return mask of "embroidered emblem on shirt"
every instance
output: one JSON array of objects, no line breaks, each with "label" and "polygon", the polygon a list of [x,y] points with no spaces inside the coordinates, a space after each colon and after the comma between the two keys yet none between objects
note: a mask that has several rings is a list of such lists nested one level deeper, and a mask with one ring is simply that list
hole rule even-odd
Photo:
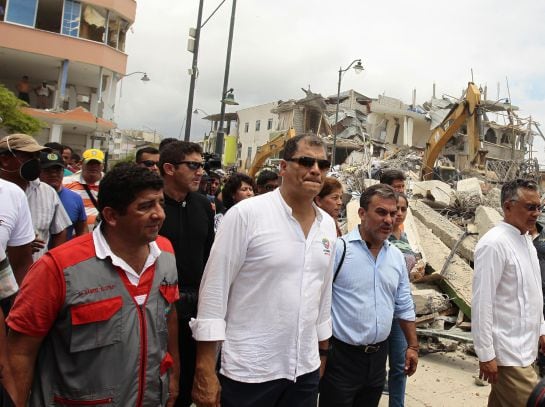
[{"label": "embroidered emblem on shirt", "polygon": [[323,238],[322,240],[322,244],[324,248],[323,251],[324,254],[326,255],[330,255],[331,253],[330,246],[330,242],[327,238]]}]

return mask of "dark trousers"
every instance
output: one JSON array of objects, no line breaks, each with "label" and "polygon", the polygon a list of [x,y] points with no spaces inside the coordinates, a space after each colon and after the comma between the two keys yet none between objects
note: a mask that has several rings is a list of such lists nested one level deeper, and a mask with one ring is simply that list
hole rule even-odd
[{"label": "dark trousers", "polygon": [[195,372],[196,348],[196,342],[192,337],[191,330],[189,326],[189,318],[178,318],[179,327],[178,336],[180,363],[180,379],[179,394],[175,406],[178,407],[189,407],[192,403],[191,393],[193,384],[193,380]]},{"label": "dark trousers", "polygon": [[249,383],[239,382],[228,378],[222,375],[219,375],[221,386],[221,407],[316,407],[317,403],[319,378],[319,370],[315,371],[298,377],[295,382],[287,379],[281,379],[269,381],[261,383]]},{"label": "dark trousers", "polygon": [[386,374],[386,361],[388,353],[387,341],[378,344],[379,348],[375,353],[366,353],[362,347],[353,346],[332,338],[325,372],[320,383],[320,407],[371,407],[378,406],[384,385]]}]

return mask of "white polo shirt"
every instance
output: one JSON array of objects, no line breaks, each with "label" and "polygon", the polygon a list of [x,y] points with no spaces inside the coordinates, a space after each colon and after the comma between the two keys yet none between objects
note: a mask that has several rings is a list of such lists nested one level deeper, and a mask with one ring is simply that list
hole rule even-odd
[{"label": "white polo shirt", "polygon": [[299,223],[278,190],[241,201],[227,212],[219,227],[203,277],[199,294],[198,317],[190,322],[194,338],[199,341],[223,341],[222,350],[221,373],[235,381],[258,383],[283,378],[290,380],[319,368],[318,341],[325,340],[331,336],[331,296],[332,272],[336,235],[335,223],[331,217],[314,205],[316,217],[306,239]]},{"label": "white polo shirt", "polygon": [[0,246],[4,252],[7,247],[13,247],[25,245],[33,241],[35,237],[31,216],[27,200],[24,192],[17,184],[0,179]]}]

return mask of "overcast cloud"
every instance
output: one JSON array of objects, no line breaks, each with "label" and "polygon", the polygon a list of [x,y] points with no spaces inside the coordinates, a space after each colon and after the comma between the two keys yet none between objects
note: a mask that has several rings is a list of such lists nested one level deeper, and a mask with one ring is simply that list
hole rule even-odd
[{"label": "overcast cloud", "polygon": [[[430,99],[433,83],[437,83],[437,93],[459,96],[471,78],[471,68],[477,85],[488,85],[488,99],[497,99],[497,84],[501,83],[499,97],[507,97],[506,77],[508,78],[512,103],[520,107],[522,118],[529,115],[545,125],[545,26],[542,21],[545,11],[545,2],[532,0],[509,1],[505,0],[462,0],[455,2],[423,0],[411,2],[396,0],[373,2],[357,0],[315,1],[291,0],[238,0],[237,5],[229,85],[234,88],[239,109],[278,100],[297,99],[304,96],[300,88],[308,88],[325,96],[336,94],[339,66],[346,67],[353,59],[361,58],[366,71],[359,75],[351,70],[344,75],[341,90],[354,89],[370,97],[383,93],[410,103],[413,88],[417,89],[417,104]],[[178,137],[186,112],[192,55],[186,49],[189,28],[196,25],[199,0],[142,0],[138,2],[136,21],[127,39],[128,71],[146,71],[152,80],[145,85],[134,76],[124,80],[122,96],[118,103],[116,120],[121,128],[153,128],[165,137]],[[232,1],[228,0],[202,29],[198,64],[200,72],[195,91],[194,106],[211,114],[219,113]],[[202,115],[193,115],[192,139],[201,140],[210,123],[201,119]],[[221,1],[204,0],[203,22]],[[536,146],[543,151],[543,142]]]}]

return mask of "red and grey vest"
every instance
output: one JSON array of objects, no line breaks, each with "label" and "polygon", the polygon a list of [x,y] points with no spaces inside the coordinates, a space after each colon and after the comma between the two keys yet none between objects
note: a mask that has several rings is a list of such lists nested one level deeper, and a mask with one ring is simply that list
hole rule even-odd
[{"label": "red and grey vest", "polygon": [[154,406],[164,406],[168,398],[168,369],[173,363],[167,351],[167,317],[173,303],[178,299],[177,276],[175,260],[170,243],[160,236],[157,242],[162,251],[155,264],[145,271],[141,278],[151,279],[151,288],[143,305],[138,305],[130,291],[131,287],[123,271],[112,265],[110,258],[102,260],[96,257],[91,233],[47,253],[63,273],[66,290],[65,301],[60,309],[56,320],[41,346],[36,366],[30,401],[30,406]]}]

